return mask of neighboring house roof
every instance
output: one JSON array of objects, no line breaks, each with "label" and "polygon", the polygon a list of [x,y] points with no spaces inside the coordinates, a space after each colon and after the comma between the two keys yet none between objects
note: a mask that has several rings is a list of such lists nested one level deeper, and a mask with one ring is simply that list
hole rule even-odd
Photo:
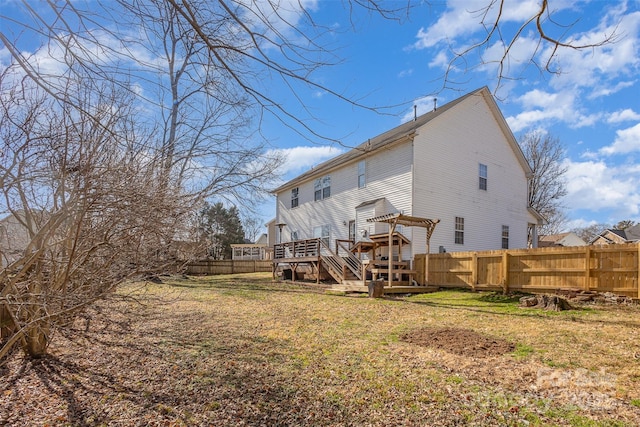
[{"label": "neighboring house roof", "polygon": [[362,157],[380,149],[389,147],[389,145],[412,139],[418,129],[472,96],[483,96],[490,108],[507,139],[519,162],[528,177],[533,173],[522,151],[505,120],[488,88],[485,86],[448,103],[432,111],[417,117],[413,120],[403,124],[366,141],[353,149],[330,160],[326,161],[271,191],[275,194],[298,185],[311,179],[325,175],[334,169],[347,163],[353,162]]},{"label": "neighboring house roof", "polygon": [[589,242],[590,244],[601,243],[607,244],[628,243],[634,241],[628,239],[625,230],[613,229],[606,229],[595,237]]},{"label": "neighboring house roof", "polygon": [[640,224],[638,224],[633,226],[629,227],[624,230],[627,240],[632,241],[640,241]]},{"label": "neighboring house roof", "polygon": [[562,246],[582,246],[586,245],[586,242],[573,232],[566,232],[557,234],[541,236],[539,238],[539,247]]}]

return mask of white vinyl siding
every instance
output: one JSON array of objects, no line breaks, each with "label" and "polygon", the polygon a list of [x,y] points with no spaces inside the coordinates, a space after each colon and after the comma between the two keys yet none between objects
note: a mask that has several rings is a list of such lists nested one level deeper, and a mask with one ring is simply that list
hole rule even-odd
[{"label": "white vinyl siding", "polygon": [[[435,252],[442,246],[444,251],[500,249],[502,225],[509,225],[509,246],[514,249],[527,247],[527,226],[533,219],[527,208],[527,182],[525,174],[526,166],[521,156],[517,156],[510,134],[505,134],[504,121],[499,112],[493,113],[494,103],[485,99],[489,92],[482,91],[470,96],[447,110],[443,105],[431,121],[416,129],[413,140],[391,144],[315,176],[311,174],[306,180],[295,182],[300,191],[298,208],[291,209],[291,187],[284,188],[277,195],[276,219],[290,230],[298,230],[300,239],[312,238],[314,227],[324,224],[330,226],[330,239],[349,239],[349,223],[355,216],[356,240],[360,239],[362,229],[370,233],[385,233],[389,227],[383,223],[368,223],[366,219],[382,214],[399,212],[409,215],[441,220],[431,237],[430,246]],[[406,227],[402,232],[412,241],[411,246],[403,248],[403,258],[408,259],[426,250],[426,231],[419,227]],[[316,179],[330,176],[329,198],[314,203]],[[464,218],[464,244],[455,244],[455,217]],[[479,164],[486,165],[487,191],[479,191]],[[360,188],[360,168],[358,162],[365,160],[365,188]],[[374,204],[355,211],[356,207],[366,202]]]},{"label": "white vinyl siding", "polygon": [[[366,160],[366,187],[358,189],[358,161],[346,164],[329,172],[326,176],[330,176],[330,198],[314,203],[316,179],[321,177],[313,177],[299,185],[299,205],[294,210],[290,208],[290,190],[285,190],[277,195],[277,222],[286,223],[289,230],[299,230],[299,239],[308,239],[313,237],[313,229],[320,224],[326,224],[331,226],[330,247],[334,244],[335,239],[349,239],[349,221],[356,218],[356,241],[361,239],[360,231],[365,229],[368,233],[385,233],[389,229],[385,223],[367,223],[366,219],[383,214],[401,211],[407,215],[411,215],[411,187],[412,151],[410,142],[395,145],[393,149],[371,154]],[[368,214],[357,215],[356,206],[379,198],[385,198],[376,204]],[[403,257],[411,257],[411,250],[406,246],[403,250]],[[404,234],[411,240],[410,229],[406,229]]]},{"label": "white vinyl siding", "polygon": [[[524,170],[492,112],[482,96],[472,96],[428,123],[425,130],[418,129],[414,142],[416,164],[414,172],[414,216],[442,219],[434,231],[430,243],[433,251],[442,246],[450,252],[454,250],[486,250],[499,249],[502,243],[497,237],[502,225],[510,224],[509,247],[514,248],[527,248],[527,225],[531,220],[527,207],[527,181]],[[464,217],[465,225],[464,245],[451,246],[455,228],[455,216]],[[487,191],[479,191],[479,164],[486,165],[491,179]],[[424,231],[414,230],[414,234],[421,233],[416,242],[426,239]],[[416,253],[424,253],[424,246]]]}]

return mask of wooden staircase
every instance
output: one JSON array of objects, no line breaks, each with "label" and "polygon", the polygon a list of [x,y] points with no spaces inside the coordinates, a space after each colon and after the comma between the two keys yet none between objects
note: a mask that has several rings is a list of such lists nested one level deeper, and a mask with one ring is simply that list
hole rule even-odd
[{"label": "wooden staircase", "polygon": [[320,255],[323,265],[336,282],[340,284],[346,281],[358,281],[362,284],[362,263],[357,257],[341,244],[338,244],[338,250],[339,254],[335,253],[321,240],[320,251]]}]

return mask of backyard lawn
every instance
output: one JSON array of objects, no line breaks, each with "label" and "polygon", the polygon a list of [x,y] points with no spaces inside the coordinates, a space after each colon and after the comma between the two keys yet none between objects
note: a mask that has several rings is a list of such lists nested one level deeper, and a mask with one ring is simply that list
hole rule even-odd
[{"label": "backyard lawn", "polygon": [[430,294],[372,299],[364,297],[325,294],[318,286],[271,282],[269,273],[207,277],[164,277],[162,283],[130,284],[111,300],[99,303],[67,333],[55,336],[48,358],[29,362],[16,352],[0,370],[0,426],[74,426],[193,426],[392,426],[513,425],[634,426],[640,424],[640,306],[587,305],[561,313],[519,308],[517,298],[491,293],[444,291]]}]

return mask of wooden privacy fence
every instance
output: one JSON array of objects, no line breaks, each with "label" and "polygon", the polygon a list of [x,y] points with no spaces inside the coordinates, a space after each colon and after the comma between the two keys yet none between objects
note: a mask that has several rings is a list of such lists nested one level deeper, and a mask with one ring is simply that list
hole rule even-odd
[{"label": "wooden privacy fence", "polygon": [[425,277],[425,254],[415,255],[415,266],[418,283],[447,287],[469,287],[473,289],[496,289],[537,293],[551,292],[560,289],[571,289],[600,292],[610,292],[635,298],[640,298],[638,259],[640,252],[640,244],[622,244],[620,245],[542,248],[430,254],[428,263],[429,277]]},{"label": "wooden privacy fence", "polygon": [[200,260],[198,261],[194,261],[187,264],[185,273],[192,275],[206,275],[231,274],[261,272],[272,272],[272,260]]}]

